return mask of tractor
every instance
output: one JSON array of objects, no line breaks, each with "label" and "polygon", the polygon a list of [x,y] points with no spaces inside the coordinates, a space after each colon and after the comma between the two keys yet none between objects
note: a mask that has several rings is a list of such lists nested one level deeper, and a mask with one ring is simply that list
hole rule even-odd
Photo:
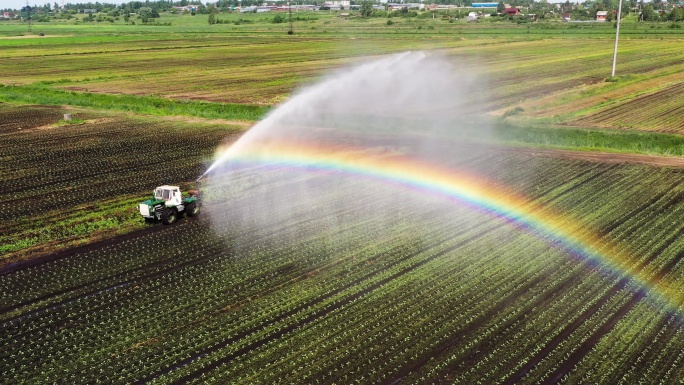
[{"label": "tractor", "polygon": [[179,217],[182,213],[190,217],[198,215],[200,210],[199,201],[199,190],[190,190],[188,197],[183,197],[178,186],[173,186],[165,185],[155,188],[153,198],[140,203],[139,208],[141,215],[148,221],[160,221],[166,225],[176,222]]}]

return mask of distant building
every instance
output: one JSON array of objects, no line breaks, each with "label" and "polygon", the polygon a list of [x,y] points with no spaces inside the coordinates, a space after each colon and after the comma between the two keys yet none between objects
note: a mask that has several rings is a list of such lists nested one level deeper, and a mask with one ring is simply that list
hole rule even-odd
[{"label": "distant building", "polygon": [[304,11],[314,11],[318,10],[318,7],[313,5],[292,5],[289,7],[286,5],[282,5],[271,9],[272,12],[287,12],[291,11],[295,12]]},{"label": "distant building", "polygon": [[350,5],[350,0],[327,0],[329,1],[325,1],[325,5],[328,6],[340,6],[349,7]]},{"label": "distant building", "polygon": [[567,13],[566,13],[562,15],[562,19],[565,21],[571,21],[571,15]]},{"label": "distant building", "polygon": [[466,19],[468,22],[475,21],[479,19],[479,14],[476,12],[470,12],[466,18]]},{"label": "distant building", "polygon": [[248,6],[250,7],[245,7],[241,9],[240,10],[241,13],[247,13],[254,12],[258,13],[269,12],[274,10],[278,7],[272,6]]},{"label": "distant building", "polygon": [[5,19],[11,19],[11,17],[9,13],[10,12],[4,12],[2,17]]},{"label": "distant building", "polygon": [[173,8],[179,11],[184,12],[190,12],[197,11],[198,7],[195,5],[188,5],[186,6],[174,6]]},{"label": "distant building", "polygon": [[493,3],[472,3],[472,8],[496,8],[498,7],[498,3],[491,2]]},{"label": "distant building", "polygon": [[597,11],[596,16],[596,21],[607,21],[607,17],[608,11]]},{"label": "distant building", "polygon": [[521,14],[520,13],[520,9],[518,8],[513,7],[509,8],[505,8],[504,12],[503,13],[509,16],[513,16]]},{"label": "distant building", "polygon": [[408,3],[404,4],[409,8],[407,9],[415,9],[424,10],[425,8],[425,4],[421,3]]}]

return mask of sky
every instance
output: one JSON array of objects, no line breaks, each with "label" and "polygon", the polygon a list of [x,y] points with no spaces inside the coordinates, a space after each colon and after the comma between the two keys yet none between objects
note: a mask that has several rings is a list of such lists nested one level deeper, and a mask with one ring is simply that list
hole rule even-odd
[{"label": "sky", "polygon": [[[26,0],[0,0],[0,9],[10,8],[13,9],[20,9],[26,5]],[[56,1],[59,5],[63,2],[60,0],[29,0],[29,4],[32,6],[36,5],[41,6],[49,2],[52,5]],[[112,3],[116,4],[127,3],[133,0],[99,0],[101,3]],[[96,2],[97,0],[66,0],[65,3],[79,3]],[[564,2],[566,0],[548,0],[549,4],[550,3]],[[511,3],[513,1],[509,0],[503,2],[507,3]],[[573,3],[578,0],[571,0],[572,4]],[[580,0],[578,1],[582,2],[585,0]],[[206,0],[201,2],[206,3]]]},{"label": "sky", "polygon": [[[0,9],[10,8],[13,9],[20,9],[26,5],[26,0],[0,0]],[[47,3],[54,4],[54,2],[61,4],[63,0],[29,0],[29,4],[32,6],[36,5],[38,6],[42,6]],[[132,1],[132,0],[121,1],[117,0],[99,0],[102,3],[112,3],[119,4]],[[98,0],[68,0],[64,3],[86,3],[90,1],[94,3]]]},{"label": "sky", "polygon": [[[10,8],[13,9],[20,9],[26,5],[26,0],[0,0],[0,9]],[[56,1],[59,5],[63,2],[60,0],[29,0],[29,4],[32,6],[36,5],[41,6],[49,2],[52,5]],[[112,3],[116,4],[127,3],[133,0],[99,0],[101,3]],[[66,0],[65,3],[79,3],[96,2],[97,0]],[[549,0],[549,3],[563,2],[566,0]],[[509,3],[512,1],[508,0],[503,2]],[[573,3],[578,0],[572,0]],[[206,3],[206,0],[201,2]],[[581,2],[585,0],[580,0]]]}]

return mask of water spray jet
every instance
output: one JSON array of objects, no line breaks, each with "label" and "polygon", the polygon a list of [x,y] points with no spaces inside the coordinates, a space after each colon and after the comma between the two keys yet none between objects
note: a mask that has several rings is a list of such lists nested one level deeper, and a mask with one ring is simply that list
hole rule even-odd
[{"label": "water spray jet", "polygon": [[[628,277],[631,283],[668,309],[678,309],[679,303],[671,300],[668,290],[657,290],[649,277],[624,268],[621,251],[603,243],[600,234],[592,234],[577,221],[536,204],[495,183],[497,179],[505,180],[507,166],[496,147],[486,147],[493,131],[479,111],[485,94],[483,80],[467,73],[461,65],[457,72],[447,60],[429,54],[407,52],[390,56],[349,68],[299,92],[257,124],[230,147],[220,152],[205,174],[211,176],[207,183],[211,191],[212,209],[208,213],[214,230],[231,236],[231,247],[239,254],[242,241],[248,254],[256,238],[265,249],[279,250],[311,237],[324,240],[321,245],[332,244],[336,250],[355,250],[391,239],[403,239],[410,233],[419,244],[428,219],[438,216],[465,229],[481,226],[487,218],[504,221],[514,232],[525,231],[589,266],[601,266],[607,277],[622,279]],[[369,244],[361,244],[341,234],[363,224],[369,224],[366,231],[371,233]],[[490,149],[492,160],[484,153]],[[379,148],[402,151],[378,151]],[[469,212],[485,215],[462,215]]]},{"label": "water spray jet", "polygon": [[[390,184],[378,183],[366,177],[329,170],[325,167],[326,157],[321,156],[318,161],[304,158],[315,152],[360,166],[385,162],[400,157],[409,157],[419,161],[445,157],[456,163],[472,149],[461,150],[444,144],[443,139],[461,131],[465,117],[479,111],[472,107],[483,93],[478,92],[482,84],[462,66],[455,67],[451,61],[435,53],[409,51],[364,61],[331,73],[320,82],[301,89],[240,137],[235,143],[218,151],[214,161],[200,178],[203,188],[212,194],[204,194],[212,209],[207,212],[217,232],[239,231],[233,239],[239,239],[242,233],[255,237],[276,225],[283,230],[278,237],[284,244],[307,233],[300,224],[318,223],[313,229],[339,239],[339,233],[358,217],[341,215],[337,212],[355,212],[360,201],[387,200],[396,201],[388,212],[380,205],[367,206],[360,215],[370,218],[387,218],[388,223],[379,223],[377,227],[387,229],[394,228],[393,213],[407,209],[411,210],[423,204],[425,197]],[[489,126],[482,124],[476,132],[479,137],[489,136]],[[293,150],[287,153],[287,159],[279,159],[284,145]],[[293,167],[300,156],[306,167]]]}]

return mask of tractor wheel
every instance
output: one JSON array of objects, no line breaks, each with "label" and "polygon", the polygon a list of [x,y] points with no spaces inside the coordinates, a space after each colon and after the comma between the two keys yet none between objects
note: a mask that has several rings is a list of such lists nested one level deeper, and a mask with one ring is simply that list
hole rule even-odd
[{"label": "tractor wheel", "polygon": [[190,217],[195,216],[199,214],[200,210],[199,206],[194,202],[190,202],[192,203],[187,204],[185,208],[185,212],[188,217]]},{"label": "tractor wheel", "polygon": [[168,225],[173,223],[177,221],[178,217],[177,210],[172,208],[168,208],[163,211],[161,218],[163,224]]}]

